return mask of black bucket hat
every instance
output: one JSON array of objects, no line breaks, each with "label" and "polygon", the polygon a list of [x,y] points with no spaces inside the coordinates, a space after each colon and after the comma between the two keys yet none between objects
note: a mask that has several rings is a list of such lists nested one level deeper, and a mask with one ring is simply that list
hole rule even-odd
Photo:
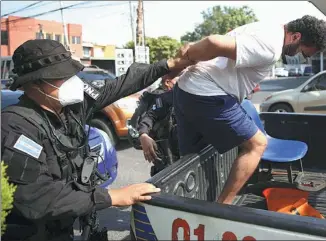
[{"label": "black bucket hat", "polygon": [[25,84],[40,80],[49,80],[47,81],[65,79],[74,76],[84,68],[82,64],[71,58],[71,52],[66,49],[62,44],[56,41],[47,39],[38,39],[36,40],[28,40],[21,45],[15,50],[12,58],[14,63],[14,67],[13,72],[16,76],[13,81],[10,87],[11,90],[15,90]]}]

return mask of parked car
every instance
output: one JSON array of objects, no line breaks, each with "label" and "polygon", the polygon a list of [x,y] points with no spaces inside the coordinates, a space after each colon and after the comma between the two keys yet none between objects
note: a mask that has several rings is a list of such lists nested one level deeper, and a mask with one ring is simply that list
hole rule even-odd
[{"label": "parked car", "polygon": [[[136,94],[123,98],[95,113],[93,119],[88,123],[92,126],[102,130],[108,135],[112,143],[115,147],[121,139],[127,139],[127,130],[128,132],[127,124],[134,112],[137,107],[137,102],[140,95],[141,94],[137,93]],[[105,81],[115,81],[116,76],[108,71],[99,68],[95,66],[88,66],[82,71],[77,74],[82,80],[90,84],[96,88],[101,89],[104,85]],[[9,74],[13,68],[13,63],[11,57],[3,57],[6,59],[1,61],[1,65],[5,70],[6,75],[3,77],[9,78]]]},{"label": "parked car", "polygon": [[313,76],[314,74],[312,70],[312,66],[307,66],[304,68],[303,75],[306,76]]},{"label": "parked car", "polygon": [[260,85],[258,84],[254,89],[247,97],[247,99],[250,99],[248,100],[252,99],[252,95],[257,92],[260,91]]},{"label": "parked car", "polygon": [[289,75],[289,71],[284,68],[275,68],[275,76],[278,77],[288,77]]},{"label": "parked car", "polygon": [[260,106],[260,112],[290,112],[305,113],[326,114],[326,71],[323,71],[313,76],[297,88],[276,92],[267,97]]},{"label": "parked car", "polygon": [[112,81],[115,79],[115,75],[109,72],[102,69],[91,67],[86,67],[76,75],[83,80],[92,85],[98,89],[102,88],[104,85],[106,80],[107,81]]},{"label": "parked car", "polygon": [[293,68],[288,71],[288,76],[294,76],[295,77],[302,76],[302,73],[300,69],[298,68]]},{"label": "parked car", "polygon": [[[94,115],[89,124],[107,133],[115,147],[121,139],[126,139],[128,130],[127,123],[131,118],[134,112],[137,107],[137,102],[140,95],[139,93],[123,98],[115,102],[96,113]],[[104,85],[106,81],[116,81],[116,77],[111,73],[102,69],[97,68],[87,67],[82,71],[77,74],[83,81],[89,83],[95,87],[100,90]]]},{"label": "parked car", "polygon": [[[116,151],[110,139],[106,133],[94,127],[90,127],[89,143],[91,151],[96,152],[99,156],[97,161],[98,165],[98,170],[102,176],[107,177],[107,181],[99,180],[97,184],[104,188],[108,188],[108,186],[114,182],[117,176],[118,168],[118,163],[117,158]],[[1,110],[8,106],[18,103],[20,96],[25,92],[19,91],[1,90]],[[89,126],[86,125],[85,129],[87,133]]]}]

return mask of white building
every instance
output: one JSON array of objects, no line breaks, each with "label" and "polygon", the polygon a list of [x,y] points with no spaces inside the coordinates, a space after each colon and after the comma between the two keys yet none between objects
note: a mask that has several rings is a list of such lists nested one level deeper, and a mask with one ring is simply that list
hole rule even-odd
[{"label": "white building", "polygon": [[146,51],[144,47],[145,46],[137,46],[135,50],[136,51],[135,54],[136,59],[135,62],[140,63],[145,63],[149,64],[150,63],[149,52],[149,47],[146,46]]},{"label": "white building", "polygon": [[115,60],[116,76],[121,76],[119,75],[125,74],[130,65],[134,62],[133,59],[133,50],[131,49],[116,49],[115,52]]}]

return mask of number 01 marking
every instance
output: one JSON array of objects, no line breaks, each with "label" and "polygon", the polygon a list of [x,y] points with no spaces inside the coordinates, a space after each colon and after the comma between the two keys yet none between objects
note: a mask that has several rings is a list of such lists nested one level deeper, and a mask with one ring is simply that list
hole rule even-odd
[{"label": "number 01 marking", "polygon": [[[175,219],[172,225],[172,240],[178,240],[178,232],[181,227],[183,230],[183,240],[190,240],[190,227],[187,221],[183,219],[178,218],[176,219]],[[201,224],[199,224],[199,225],[194,231],[194,235],[198,236],[197,237],[197,240],[204,240],[204,236],[205,226]]]},{"label": "number 01 marking", "polygon": [[[178,241],[178,235],[179,229],[183,229],[183,240],[187,241],[190,240],[190,227],[187,221],[183,219],[178,218],[173,221],[172,228],[172,240]],[[205,231],[205,227],[203,224],[199,224],[197,228],[193,232],[196,237],[197,235],[197,241],[201,241],[205,240],[205,235],[204,237]],[[236,235],[232,232],[228,231],[223,233],[222,237],[222,241],[237,241],[238,239]],[[244,241],[256,241],[256,239],[251,236],[246,236],[241,240]]]}]

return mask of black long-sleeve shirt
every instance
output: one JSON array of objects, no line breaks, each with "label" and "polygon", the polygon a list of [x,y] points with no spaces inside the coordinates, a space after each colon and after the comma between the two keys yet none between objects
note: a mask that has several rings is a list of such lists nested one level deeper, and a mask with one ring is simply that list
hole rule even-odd
[{"label": "black long-sleeve shirt", "polygon": [[[11,182],[18,185],[14,197],[14,206],[22,216],[30,220],[37,220],[43,218],[50,220],[57,220],[69,217],[76,217],[87,214],[95,205],[97,209],[101,209],[111,206],[111,200],[106,189],[97,186],[94,192],[89,193],[78,190],[71,184],[61,180],[61,173],[57,158],[44,144],[49,139],[43,135],[39,128],[17,115],[10,113],[2,113],[1,132],[1,145],[2,159],[8,166],[7,172]],[[81,106],[81,112],[76,116],[80,119],[91,117],[91,113],[97,111],[119,99],[137,92],[149,86],[156,80],[169,72],[169,70],[166,59],[150,65],[146,64],[135,63],[130,66],[126,74],[119,77],[112,81],[107,81],[97,98],[91,95],[85,94],[85,99]],[[26,137],[28,141],[34,141],[30,143],[35,152],[24,151],[16,145],[21,137]],[[27,107],[32,111],[36,111],[38,105],[26,96],[24,94],[18,105]],[[53,114],[46,111],[46,113],[55,128],[61,130],[63,123]],[[40,153],[36,152],[41,149]]]}]

